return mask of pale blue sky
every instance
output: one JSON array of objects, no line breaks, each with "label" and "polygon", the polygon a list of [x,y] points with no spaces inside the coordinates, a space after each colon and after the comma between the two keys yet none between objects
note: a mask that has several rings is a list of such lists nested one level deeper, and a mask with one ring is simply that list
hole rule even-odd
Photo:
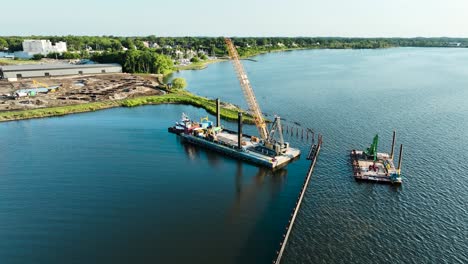
[{"label": "pale blue sky", "polygon": [[355,37],[403,37],[430,36],[468,37],[468,0],[282,0],[239,0],[235,1],[213,0],[163,0],[102,1],[82,0],[71,1],[63,0],[22,0],[16,4],[10,1],[8,5],[2,4],[0,15],[0,35],[133,35],[180,36],[332,36]]}]

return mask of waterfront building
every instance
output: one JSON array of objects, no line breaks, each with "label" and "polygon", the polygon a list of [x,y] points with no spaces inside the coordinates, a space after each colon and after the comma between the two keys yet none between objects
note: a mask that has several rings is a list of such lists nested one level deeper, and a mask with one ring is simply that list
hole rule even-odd
[{"label": "waterfront building", "polygon": [[46,54],[51,53],[55,52],[58,53],[62,53],[67,51],[67,46],[66,42],[58,42],[54,44],[52,44],[50,40],[24,40],[22,44],[23,48],[23,51],[27,53],[32,55],[37,54],[48,55]]}]

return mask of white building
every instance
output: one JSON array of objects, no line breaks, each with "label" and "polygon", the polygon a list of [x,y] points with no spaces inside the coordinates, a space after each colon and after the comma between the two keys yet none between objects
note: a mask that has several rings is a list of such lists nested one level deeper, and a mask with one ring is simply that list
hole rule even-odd
[{"label": "white building", "polygon": [[58,42],[53,45],[52,44],[50,40],[24,40],[22,44],[23,46],[23,51],[29,54],[39,54],[46,55],[53,52],[62,53],[67,51],[67,46],[66,42]]}]

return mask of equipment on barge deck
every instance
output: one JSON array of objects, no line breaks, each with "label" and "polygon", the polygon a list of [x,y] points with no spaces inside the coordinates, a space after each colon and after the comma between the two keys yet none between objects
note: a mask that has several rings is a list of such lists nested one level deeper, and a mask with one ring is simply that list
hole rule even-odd
[{"label": "equipment on barge deck", "polygon": [[373,157],[374,162],[377,161],[377,154],[378,138],[378,134],[376,134],[373,140],[373,142],[369,148],[364,152],[367,157]]},{"label": "equipment on barge deck", "polygon": [[276,116],[270,131],[267,130],[267,125],[259,106],[245,71],[242,65],[237,51],[231,39],[225,37],[225,41],[229,55],[233,64],[245,98],[248,104],[250,113],[253,117],[261,139],[262,146],[268,150],[272,151],[276,154],[284,154],[289,147],[289,143],[284,142],[282,128],[279,116]]}]

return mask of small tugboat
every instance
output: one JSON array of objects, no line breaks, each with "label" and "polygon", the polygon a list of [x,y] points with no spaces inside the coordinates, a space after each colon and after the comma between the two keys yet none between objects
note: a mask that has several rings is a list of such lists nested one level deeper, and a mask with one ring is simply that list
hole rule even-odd
[{"label": "small tugboat", "polygon": [[402,184],[401,169],[403,149],[403,145],[400,145],[400,152],[398,165],[397,169],[394,164],[394,148],[396,136],[396,132],[394,130],[392,145],[391,154],[377,152],[378,142],[378,135],[375,136],[372,145],[364,151],[352,150],[350,155],[353,169],[353,175],[356,180],[360,180],[380,182],[396,184]]}]

